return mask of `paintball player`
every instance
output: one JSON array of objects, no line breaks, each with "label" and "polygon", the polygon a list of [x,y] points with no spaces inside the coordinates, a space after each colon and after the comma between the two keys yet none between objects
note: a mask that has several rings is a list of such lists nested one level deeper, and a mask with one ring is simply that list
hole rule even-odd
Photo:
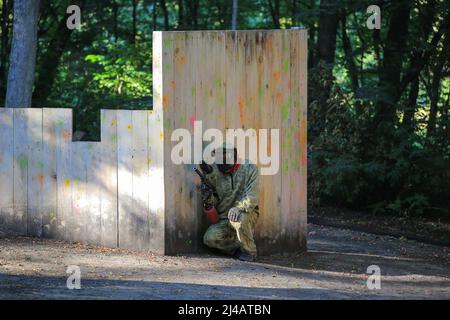
[{"label": "paintball player", "polygon": [[[203,238],[204,244],[211,248],[217,249],[242,261],[256,261],[257,251],[254,239],[254,230],[259,214],[259,172],[257,166],[246,161],[242,163],[238,160],[237,149],[224,143],[223,147],[214,150],[215,163],[212,167],[204,163],[200,166],[206,178],[206,186],[202,180],[202,195],[204,203],[211,203],[209,212],[205,209],[209,219],[213,223],[207,230]],[[215,214],[216,218],[210,216],[211,209]],[[210,192],[203,192],[209,188]]]}]

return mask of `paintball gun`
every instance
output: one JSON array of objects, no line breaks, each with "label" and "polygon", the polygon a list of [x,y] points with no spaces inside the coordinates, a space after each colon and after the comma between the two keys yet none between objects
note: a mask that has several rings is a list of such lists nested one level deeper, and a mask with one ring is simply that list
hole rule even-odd
[{"label": "paintball gun", "polygon": [[219,221],[219,216],[217,211],[214,205],[213,196],[219,201],[219,197],[217,193],[216,189],[208,180],[203,172],[198,169],[199,168],[194,167],[194,170],[201,179],[200,191],[202,196],[203,204],[203,209],[209,221],[214,224]]}]

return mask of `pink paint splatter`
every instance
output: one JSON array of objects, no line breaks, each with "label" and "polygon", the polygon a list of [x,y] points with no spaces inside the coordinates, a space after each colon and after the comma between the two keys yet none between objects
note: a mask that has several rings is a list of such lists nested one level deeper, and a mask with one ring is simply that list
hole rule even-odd
[{"label": "pink paint splatter", "polygon": [[194,127],[194,123],[196,120],[195,115],[193,114],[191,114],[189,118],[190,126],[192,130]]}]

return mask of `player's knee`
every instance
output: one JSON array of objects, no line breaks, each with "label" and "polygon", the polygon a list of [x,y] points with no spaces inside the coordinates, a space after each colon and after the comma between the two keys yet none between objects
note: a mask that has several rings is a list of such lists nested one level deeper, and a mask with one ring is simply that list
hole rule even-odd
[{"label": "player's knee", "polygon": [[207,246],[212,248],[216,248],[218,240],[216,236],[213,232],[209,232],[207,231],[204,235],[203,239],[203,243]]}]

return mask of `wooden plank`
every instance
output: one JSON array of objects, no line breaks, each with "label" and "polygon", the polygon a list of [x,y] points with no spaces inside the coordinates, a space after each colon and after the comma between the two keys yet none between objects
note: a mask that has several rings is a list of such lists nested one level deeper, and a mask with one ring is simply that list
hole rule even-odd
[{"label": "wooden plank", "polygon": [[71,170],[72,164],[72,109],[58,109],[53,112],[57,113],[55,128],[56,158],[57,165],[56,170],[57,208],[56,237],[60,239],[70,239],[70,230],[67,229],[67,219],[72,218],[72,187],[73,183]]},{"label": "wooden plank", "polygon": [[72,143],[72,164],[70,169],[71,175],[70,179],[72,182],[72,214],[66,218],[66,236],[68,240],[76,242],[81,242],[84,240],[85,230],[85,221],[84,210],[87,205],[86,200],[86,172],[84,164],[84,154],[85,142],[76,141]]},{"label": "wooden plank", "polygon": [[157,46],[161,46],[160,52],[161,74],[161,84],[160,88],[161,92],[160,103],[155,106],[161,108],[163,115],[163,126],[164,154],[164,184],[165,204],[165,233],[173,235],[166,238],[165,248],[164,249],[166,253],[177,252],[177,215],[175,207],[175,202],[174,195],[176,191],[177,183],[174,166],[171,160],[171,143],[170,141],[175,119],[172,115],[175,114],[174,105],[174,89],[173,85],[174,77],[173,65],[174,61],[174,39],[173,32],[163,32],[159,38],[160,42]]},{"label": "wooden plank", "polygon": [[[189,120],[186,121],[186,105],[190,96],[187,89],[190,85],[187,79],[187,67],[192,61],[186,55],[186,37],[184,33],[173,33],[174,50],[173,57],[173,71],[176,76],[171,82],[171,92],[173,92],[173,109],[168,110],[168,116],[172,119],[171,124],[171,131],[183,128],[189,128],[185,125]],[[185,210],[186,204],[189,198],[186,186],[186,177],[188,173],[187,165],[181,164],[172,164],[172,170],[176,179],[173,190],[174,211],[176,215],[176,226],[177,234],[175,246],[179,252],[192,251],[191,247],[193,241],[197,237],[193,237],[192,231],[195,227],[196,219],[192,213]],[[179,142],[171,142],[170,149],[171,150]]]},{"label": "wooden plank", "polygon": [[164,205],[165,201],[164,190],[164,168],[163,147],[163,143],[160,136],[162,129],[162,117],[161,110],[148,111],[148,135],[149,153],[148,157],[149,167],[149,186],[148,191],[149,215],[149,246],[150,250],[160,253],[164,253],[164,243],[165,239],[164,224]]},{"label": "wooden plank", "polygon": [[300,162],[300,201],[299,206],[301,209],[300,215],[301,215],[299,228],[300,232],[300,239],[302,247],[306,250],[307,228],[307,91],[307,81],[308,41],[308,35],[306,30],[300,31],[300,43],[299,47],[300,65],[299,76],[300,80],[299,84],[300,96],[300,109],[298,117],[300,118],[299,146]]},{"label": "wooden plank", "polygon": [[140,250],[148,250],[150,246],[149,243],[149,227],[148,190],[149,186],[148,153],[148,122],[147,111],[141,110],[136,110],[132,112],[132,163],[132,174],[133,172],[132,183],[133,187],[132,192],[133,196],[132,201],[132,212],[130,217],[132,220],[132,233],[129,235],[133,242],[133,248]]},{"label": "wooden plank", "polygon": [[42,109],[27,109],[26,112],[28,124],[28,198],[27,229],[28,227],[27,235],[40,237],[42,236],[43,220],[42,204],[43,184],[44,180],[43,171],[44,166],[43,157],[42,115]]},{"label": "wooden plank", "polygon": [[27,235],[27,210],[28,198],[27,194],[28,186],[28,163],[29,159],[28,150],[28,125],[26,109],[15,109],[14,112],[14,206],[13,231],[23,235]]},{"label": "wooden plank", "polygon": [[3,232],[7,234],[13,229],[14,213],[14,185],[13,181],[14,165],[14,147],[13,143],[14,133],[13,127],[14,123],[13,118],[14,114],[12,109],[0,108],[0,189],[0,229],[3,229]]},{"label": "wooden plank", "polygon": [[83,170],[85,173],[86,178],[85,183],[85,203],[82,209],[82,213],[84,224],[81,239],[84,243],[95,244],[101,244],[101,189],[100,182],[101,184],[100,170],[101,166],[100,149],[100,142],[82,142],[83,162]]},{"label": "wooden plank", "polygon": [[118,214],[117,183],[117,119],[115,110],[101,110],[101,139],[100,156],[102,163],[99,176],[101,187],[101,244],[110,247],[118,247],[118,230],[117,226],[118,222],[117,218]]},{"label": "wooden plank", "polygon": [[165,197],[166,187],[165,180],[164,123],[164,117],[166,116],[163,111],[165,100],[163,96],[163,87],[164,83],[163,76],[163,65],[168,57],[165,53],[163,41],[162,32],[153,32],[153,111],[149,113],[148,117],[149,158],[149,178],[150,184],[149,197],[150,221],[150,238],[149,242],[152,249],[161,253],[166,253],[165,222],[165,210],[166,202]]},{"label": "wooden plank", "polygon": [[277,103],[279,103],[281,123],[280,130],[280,137],[281,143],[280,147],[281,159],[280,167],[281,177],[281,192],[280,237],[281,245],[286,251],[295,239],[295,230],[291,227],[296,225],[296,217],[292,215],[291,210],[295,209],[290,207],[291,181],[291,176],[294,170],[291,162],[292,158],[291,144],[293,137],[294,129],[293,118],[294,116],[291,103],[292,98],[291,89],[291,50],[290,46],[291,40],[290,35],[288,30],[284,30],[279,32],[281,47],[280,92],[281,97],[277,98]]},{"label": "wooden plank", "polygon": [[[185,192],[184,202],[181,209],[184,213],[188,220],[187,224],[191,228],[188,234],[188,241],[192,242],[190,246],[191,251],[199,250],[203,247],[202,238],[202,234],[201,230],[203,226],[201,200],[197,188],[197,178],[193,170],[194,165],[184,165],[185,174],[182,183],[182,187]],[[184,127],[190,130],[192,138],[194,133],[194,121],[197,120],[196,108],[197,84],[197,72],[198,58],[196,45],[199,33],[194,32],[187,32],[185,40],[184,47],[187,62],[184,77],[182,90],[184,97],[185,122]],[[190,145],[192,151],[194,146],[193,138]],[[193,153],[191,155],[193,161]]]},{"label": "wooden plank", "polygon": [[56,237],[57,231],[57,155],[57,139],[58,113],[59,109],[51,109],[45,108],[42,110],[43,114],[43,142],[42,167],[42,202],[43,224],[43,237],[53,238]]},{"label": "wooden plank", "polygon": [[133,248],[134,244],[134,238],[133,234],[134,230],[133,223],[134,220],[132,216],[134,214],[133,209],[133,131],[132,112],[127,110],[117,110],[117,133],[118,143],[117,147],[118,161],[118,188],[119,230],[119,247],[126,248]]}]

